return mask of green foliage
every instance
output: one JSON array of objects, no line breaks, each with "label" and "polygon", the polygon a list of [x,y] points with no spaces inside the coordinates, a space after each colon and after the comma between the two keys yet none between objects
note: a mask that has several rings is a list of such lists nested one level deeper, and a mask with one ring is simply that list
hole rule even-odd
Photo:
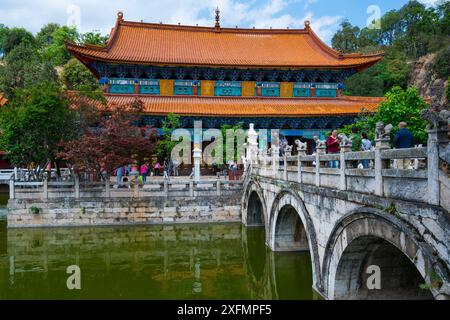
[{"label": "green foliage", "polygon": [[8,55],[5,60],[5,65],[0,67],[0,90],[11,100],[14,96],[16,90],[29,87],[44,81],[58,81],[58,76],[55,69],[53,67],[49,62],[42,62],[42,61],[36,49],[29,45],[25,44],[20,44],[13,49]]},{"label": "green foliage", "polygon": [[450,102],[450,76],[447,81],[446,94],[447,102]]},{"label": "green foliage", "polygon": [[345,94],[348,95],[380,97],[387,93],[390,89],[396,86],[406,89],[408,85],[408,82],[411,70],[411,66],[408,64],[406,55],[400,51],[390,48],[387,51],[384,59],[374,66],[347,79],[345,83]]},{"label": "green foliage", "polygon": [[345,53],[348,53],[357,51],[359,47],[359,40],[358,40],[360,32],[360,28],[356,26],[352,26],[348,20],[344,20],[340,25],[341,29],[333,36],[332,41],[332,45],[335,49]]},{"label": "green foliage", "polygon": [[0,29],[0,51],[6,56],[15,48],[20,45],[35,46],[35,41],[34,36],[28,31],[22,28],[14,28],[10,29],[3,26]]},{"label": "green foliage", "polygon": [[167,115],[167,116],[163,122],[162,129],[162,136],[158,140],[155,150],[157,156],[160,161],[162,161],[166,158],[169,158],[174,147],[177,145],[178,141],[172,141],[171,137],[173,130],[180,128],[180,116],[171,113]]},{"label": "green foliage", "polygon": [[[421,111],[427,107],[426,103],[419,95],[415,88],[410,87],[405,90],[399,87],[395,87],[386,94],[386,100],[382,102],[379,108],[375,114],[361,114],[360,119],[354,125],[358,128],[359,132],[367,132],[370,138],[374,140],[374,135],[377,122],[383,122],[385,125],[390,124],[394,125],[393,135],[398,130],[397,125],[401,122],[407,122],[409,130],[411,130],[414,136],[414,140],[416,144],[425,144],[427,140],[426,121],[422,119],[420,115]],[[349,133],[353,125],[345,127],[342,131],[345,133]]]},{"label": "green foliage", "polygon": [[444,79],[448,78],[450,41],[450,1],[444,1],[436,7],[426,7],[417,1],[410,1],[400,9],[387,12],[379,22],[381,28],[377,29],[364,28],[360,30],[357,26],[352,26],[348,21],[344,21],[332,41],[333,48],[345,52],[356,52],[369,53],[375,51],[385,51],[386,55],[383,61],[363,72],[355,75],[346,81],[346,90],[345,94],[350,95],[381,96],[397,85],[406,90],[408,83],[412,61],[426,54],[439,51],[436,69],[438,75]]},{"label": "green foliage", "polygon": [[[223,153],[224,151],[223,158],[225,160],[227,160],[227,153],[226,155],[227,150],[226,145],[227,147],[227,137],[226,133],[228,129],[229,130],[235,131],[243,129],[243,122],[241,122],[234,125],[225,124],[221,126],[221,131],[223,139],[223,146],[224,144]],[[241,159],[237,159],[238,155],[238,139],[234,139],[234,154],[233,152],[234,159],[232,159],[236,162]]]},{"label": "green foliage", "polygon": [[68,108],[68,102],[60,87],[56,83],[50,82],[45,82],[17,91],[16,96],[9,103],[0,110],[0,126],[2,129],[2,135],[0,135],[0,148],[6,152],[6,156],[14,166],[27,166],[33,163],[43,166],[49,160],[54,161],[61,141],[65,141],[72,138],[75,134],[77,130],[73,120],[75,118],[74,111]]},{"label": "green foliage", "polygon": [[438,52],[436,58],[435,62],[434,69],[438,76],[443,79],[446,79],[450,77],[450,46],[449,46]]},{"label": "green foliage", "polygon": [[75,27],[70,27],[64,26],[57,29],[49,36],[50,40],[50,44],[42,48],[42,55],[44,59],[51,62],[55,66],[61,66],[68,62],[71,58],[70,54],[67,50],[65,46],[65,41],[73,42],[77,42],[80,37]]},{"label": "green foliage", "polygon": [[427,290],[434,289],[439,290],[442,286],[444,282],[438,274],[434,271],[433,270],[430,274],[430,282],[429,284],[425,283],[419,285],[419,288],[423,290]]},{"label": "green foliage", "polygon": [[81,36],[81,42],[86,45],[98,45],[105,46],[109,38],[109,36],[102,36],[100,33],[88,32]]},{"label": "green foliage", "polygon": [[29,208],[31,209],[30,210],[31,214],[36,215],[38,215],[40,213],[40,209],[34,206],[33,206]]},{"label": "green foliage", "polygon": [[41,28],[41,30],[37,33],[36,38],[36,43],[39,48],[43,48],[53,44],[54,43],[53,34],[62,27],[59,24],[55,23],[50,23]]},{"label": "green foliage", "polygon": [[62,80],[67,89],[71,90],[86,91],[92,91],[99,90],[98,82],[89,69],[88,69],[81,63],[77,59],[73,58],[65,64],[61,76]]}]

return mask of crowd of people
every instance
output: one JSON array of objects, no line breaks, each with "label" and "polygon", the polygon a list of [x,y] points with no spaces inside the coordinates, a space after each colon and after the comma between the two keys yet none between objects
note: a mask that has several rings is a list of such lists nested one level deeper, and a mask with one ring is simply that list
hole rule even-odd
[{"label": "crowd of people", "polygon": [[140,165],[136,164],[122,164],[116,168],[114,174],[116,178],[116,182],[115,187],[118,188],[123,185],[123,182],[135,182],[146,183],[149,177],[156,177],[161,176],[161,172],[167,180],[170,176],[178,176],[178,166],[175,162],[170,161],[166,158],[162,164],[158,160],[153,164],[149,161],[144,162]]},{"label": "crowd of people", "polygon": [[[399,129],[394,136],[393,147],[396,149],[412,148],[414,144],[413,134],[407,127],[407,123],[403,122],[398,124]],[[359,133],[357,127],[353,127],[350,138],[352,142],[352,152],[365,151],[371,151],[375,144],[368,138],[368,134],[364,132]],[[340,146],[341,142],[338,130],[333,130],[326,139],[326,152],[329,154],[335,154],[340,153]],[[366,169],[370,167],[370,160],[353,161],[353,167],[356,168],[360,167]],[[399,159],[397,162],[397,169],[406,169],[408,159]],[[339,168],[340,165],[338,160],[330,161],[328,165],[331,168]]]}]

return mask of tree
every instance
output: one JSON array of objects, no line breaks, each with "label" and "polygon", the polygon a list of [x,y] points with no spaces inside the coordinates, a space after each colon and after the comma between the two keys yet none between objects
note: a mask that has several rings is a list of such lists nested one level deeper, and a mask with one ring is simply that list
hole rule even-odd
[{"label": "tree", "polygon": [[96,79],[92,74],[85,66],[76,59],[72,57],[64,66],[61,76],[62,80],[68,90],[88,91],[92,91],[99,90],[98,83]]},{"label": "tree", "polygon": [[62,27],[59,24],[55,23],[50,23],[41,28],[41,30],[37,33],[36,38],[36,43],[39,48],[44,48],[53,44],[54,42],[54,33]]},{"label": "tree", "polygon": [[33,46],[35,45],[35,41],[34,37],[31,33],[26,30],[22,28],[15,28],[9,29],[4,27],[0,33],[0,38],[1,42],[0,44],[0,48],[4,55],[6,56],[15,48],[20,45],[24,45]]},{"label": "tree", "polygon": [[84,33],[81,37],[81,42],[86,45],[98,45],[102,46],[106,45],[107,42],[109,38],[109,36],[103,36],[99,33],[95,32],[86,32],[88,33]]},{"label": "tree", "polygon": [[29,87],[25,89],[18,90],[16,96],[5,106],[0,111],[0,126],[2,130],[0,137],[0,148],[6,152],[6,156],[14,166],[26,167],[33,163],[38,165],[42,168],[48,160],[53,161],[57,160],[56,155],[59,149],[59,144],[63,141],[67,141],[73,138],[77,130],[73,122],[75,116],[73,111],[68,106],[68,100],[65,94],[57,84],[52,82],[44,82]]},{"label": "tree", "polygon": [[369,114],[365,112],[360,116],[360,120],[354,124],[344,128],[343,132],[349,133],[352,126],[356,126],[360,132],[366,131],[373,140],[377,121],[382,123],[394,125],[393,135],[398,130],[397,125],[403,121],[407,123],[414,136],[414,140],[416,144],[425,144],[427,140],[427,134],[426,129],[427,125],[426,121],[421,118],[420,113],[428,106],[418,93],[416,88],[410,87],[405,90],[399,87],[395,87],[386,94],[386,100],[381,103],[376,113],[374,114]]},{"label": "tree", "polygon": [[75,27],[70,27],[64,26],[55,30],[51,35],[51,44],[42,48],[42,53],[43,57],[46,61],[50,61],[54,66],[61,66],[68,62],[72,57],[65,47],[65,41],[76,42],[79,40],[79,35]]},{"label": "tree", "polygon": [[165,158],[169,158],[174,147],[177,145],[178,141],[172,141],[172,134],[173,130],[180,128],[180,116],[177,115],[170,112],[164,120],[162,126],[162,136],[158,140],[156,147],[156,154],[162,162]]},{"label": "tree", "polygon": [[58,82],[58,76],[56,71],[49,62],[41,62],[41,59],[36,49],[27,44],[24,43],[17,46],[10,52],[6,58],[4,66],[0,66],[0,90],[5,94],[8,99],[12,99],[15,95],[15,91],[19,89],[23,89],[37,84],[44,81],[51,81]]},{"label": "tree", "polygon": [[359,47],[358,44],[358,39],[360,32],[360,28],[356,26],[352,26],[348,20],[346,20],[341,23],[341,29],[336,33],[332,39],[332,44],[333,48],[340,51],[345,53],[349,53],[357,51]]},{"label": "tree", "polygon": [[98,127],[85,130],[80,139],[62,143],[63,151],[59,153],[59,156],[70,164],[77,173],[83,172],[96,173],[98,177],[105,172],[110,174],[119,166],[135,162],[142,162],[153,154],[156,142],[156,134],[152,128],[135,126],[139,116],[142,111],[143,103],[137,100],[128,105],[115,108],[109,116],[104,117]]}]

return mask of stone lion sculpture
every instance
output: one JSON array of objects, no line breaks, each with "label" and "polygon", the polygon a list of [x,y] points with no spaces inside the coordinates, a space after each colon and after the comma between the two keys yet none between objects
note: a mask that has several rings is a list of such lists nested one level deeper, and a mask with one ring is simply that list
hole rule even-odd
[{"label": "stone lion sculpture", "polygon": [[314,140],[316,144],[316,148],[325,148],[326,146],[326,144],[325,140],[320,140],[318,136],[314,136]]},{"label": "stone lion sculpture", "polygon": [[393,128],[393,124],[389,124],[385,126],[383,122],[378,122],[376,125],[376,138],[377,140],[381,140],[390,139],[390,135]]},{"label": "stone lion sculpture", "polygon": [[338,137],[340,141],[340,146],[343,147],[351,147],[352,145],[352,140],[345,134],[342,133],[338,135]]},{"label": "stone lion sculpture", "polygon": [[306,151],[307,149],[307,144],[306,142],[302,142],[299,140],[295,140],[295,143],[297,147],[297,151]]}]

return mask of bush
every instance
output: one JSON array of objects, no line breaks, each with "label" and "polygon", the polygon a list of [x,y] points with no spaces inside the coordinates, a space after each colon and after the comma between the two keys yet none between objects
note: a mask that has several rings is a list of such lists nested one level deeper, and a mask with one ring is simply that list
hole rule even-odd
[{"label": "bush", "polygon": [[450,46],[448,46],[442,50],[438,52],[435,63],[434,69],[437,75],[442,79],[446,79],[450,77]]}]

